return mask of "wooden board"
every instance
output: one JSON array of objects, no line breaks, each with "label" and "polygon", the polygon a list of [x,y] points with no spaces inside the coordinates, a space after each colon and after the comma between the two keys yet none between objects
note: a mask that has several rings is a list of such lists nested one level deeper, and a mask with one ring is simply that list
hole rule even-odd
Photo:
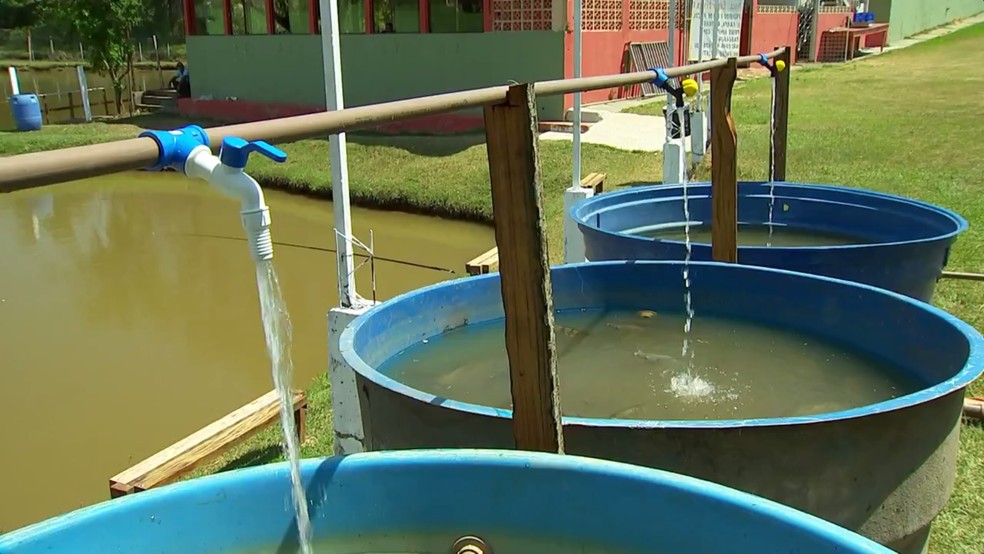
[{"label": "wooden board", "polygon": [[976,398],[966,398],[964,401],[963,412],[963,416],[971,419],[984,420],[984,400]]},{"label": "wooden board", "polygon": [[499,269],[505,318],[505,343],[509,362],[513,409],[514,436],[517,449],[556,452],[564,451],[557,376],[552,294],[545,229],[543,194],[538,162],[536,109],[533,84],[510,86],[505,103],[487,106],[484,111],[496,238],[499,249]]},{"label": "wooden board", "polygon": [[[170,483],[192,471],[207,461],[223,453],[279,419],[279,399],[275,390],[266,394],[118,474],[110,479],[110,493],[112,498]],[[306,394],[301,391],[293,391],[292,402],[301,442],[303,440],[304,414],[307,407]]]},{"label": "wooden board", "polygon": [[499,262],[498,247],[493,248],[481,254],[467,263],[465,267],[467,273],[473,276],[491,273],[498,270]]},{"label": "wooden board", "polygon": [[591,173],[583,178],[580,183],[581,188],[592,190],[594,194],[600,194],[604,191],[604,186],[607,176],[605,173]]},{"label": "wooden board", "polygon": [[737,77],[737,64],[735,58],[729,58],[728,65],[711,70],[711,108],[710,112],[711,132],[711,140],[713,155],[711,164],[712,184],[712,258],[716,261],[737,263],[737,138],[736,129],[731,112],[731,102],[734,83]]}]

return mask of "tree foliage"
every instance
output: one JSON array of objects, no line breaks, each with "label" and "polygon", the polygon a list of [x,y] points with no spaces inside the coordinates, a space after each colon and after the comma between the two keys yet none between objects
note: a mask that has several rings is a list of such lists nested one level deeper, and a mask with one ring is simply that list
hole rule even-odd
[{"label": "tree foliage", "polygon": [[15,29],[31,27],[37,23],[40,3],[40,0],[0,0],[0,28],[5,29]]},{"label": "tree foliage", "polygon": [[145,20],[147,13],[144,0],[46,0],[43,4],[42,13],[45,23],[52,25],[86,45],[88,58],[95,69],[105,71],[113,83],[118,109],[130,70],[134,48],[131,38],[133,29]]}]

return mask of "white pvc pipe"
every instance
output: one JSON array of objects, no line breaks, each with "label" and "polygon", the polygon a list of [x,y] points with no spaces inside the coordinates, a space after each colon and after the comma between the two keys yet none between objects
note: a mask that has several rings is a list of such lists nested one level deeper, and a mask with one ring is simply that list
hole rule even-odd
[{"label": "white pvc pipe", "polygon": [[[358,305],[354,272],[354,258],[350,239],[352,231],[347,161],[346,137],[345,132],[329,135],[330,165],[335,238],[337,254],[337,274],[340,307],[347,308]],[[321,28],[326,104],[329,111],[337,111],[344,108],[342,75],[341,71],[337,0],[320,0]]]},{"label": "white pvc pipe", "polygon": [[[668,13],[668,66],[672,67],[676,65],[675,51],[676,41],[676,18],[677,0],[669,0]],[[673,96],[667,93],[666,124],[667,131],[665,139],[666,142],[671,141],[672,117],[676,109]]]},{"label": "white pvc pipe", "polygon": [[[581,159],[581,125],[582,93],[577,91],[574,95],[573,114],[573,150],[571,190],[580,188],[582,164]],[[581,78],[582,50],[582,0],[574,0],[574,39],[573,72],[574,78]]]},{"label": "white pvc pipe", "polygon": [[20,94],[19,83],[16,67],[10,66],[8,70],[11,88],[11,95],[16,95]]}]

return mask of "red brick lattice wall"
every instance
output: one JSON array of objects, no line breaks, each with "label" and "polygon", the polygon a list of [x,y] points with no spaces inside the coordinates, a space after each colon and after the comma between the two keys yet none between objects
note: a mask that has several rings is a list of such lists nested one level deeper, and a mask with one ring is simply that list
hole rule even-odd
[{"label": "red brick lattice wall", "polygon": [[[668,29],[669,5],[667,0],[630,0],[629,9],[629,26],[631,30],[664,30]],[[684,16],[682,8],[677,10],[677,27],[682,28],[684,24]]]},{"label": "red brick lattice wall", "polygon": [[619,31],[622,27],[622,4],[621,0],[583,0],[582,9],[582,27],[584,31]]},{"label": "red brick lattice wall", "polygon": [[763,5],[759,4],[757,8],[757,13],[772,14],[778,14],[797,13],[797,6],[773,5]]},{"label": "red brick lattice wall", "polygon": [[546,31],[552,28],[552,0],[491,0],[492,14],[492,31]]}]

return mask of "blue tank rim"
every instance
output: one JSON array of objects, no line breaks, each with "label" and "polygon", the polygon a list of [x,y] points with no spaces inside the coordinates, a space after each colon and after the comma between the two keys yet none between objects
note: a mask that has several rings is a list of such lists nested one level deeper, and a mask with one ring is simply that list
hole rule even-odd
[{"label": "blue tank rim", "polygon": [[[837,185],[803,183],[787,181],[740,181],[738,185],[773,185],[791,188],[803,188],[849,194],[858,197],[868,196],[917,207],[947,218],[954,223],[955,229],[949,232],[924,238],[902,241],[851,244],[832,246],[784,246],[780,247],[748,246],[739,246],[739,251],[772,252],[787,250],[805,251],[826,250],[848,250],[880,248],[919,244],[952,239],[969,229],[969,222],[961,215],[949,209],[919,200],[892,194],[866,189]],[[610,231],[597,226],[588,221],[582,214],[603,199],[608,201],[616,197],[642,193],[649,190],[658,190],[678,188],[682,190],[683,184],[655,184],[635,187],[602,194],[579,201],[568,210],[567,215],[579,226],[600,234],[621,239],[650,243],[655,242],[684,245],[684,241],[669,239],[643,237],[627,233]],[[710,181],[688,183],[688,186],[710,186]],[[707,243],[691,243],[697,245],[708,246]]]},{"label": "blue tank rim", "polygon": [[[664,429],[715,429],[771,427],[813,424],[863,418],[868,416],[907,408],[932,401],[965,387],[984,373],[984,336],[971,325],[943,310],[925,302],[891,291],[852,281],[767,267],[725,263],[726,262],[689,262],[693,266],[739,268],[743,271],[784,274],[797,279],[814,279],[864,290],[871,294],[885,295],[928,312],[951,325],[966,338],[969,347],[967,362],[953,377],[907,395],[860,407],[815,415],[771,418],[703,420],[652,420],[610,419],[563,416],[562,423],[566,426],[601,428]],[[494,418],[512,419],[512,410],[459,401],[437,396],[409,386],[378,371],[365,362],[355,351],[352,338],[375,312],[385,309],[387,304],[410,300],[414,296],[441,290],[461,282],[498,279],[498,272],[439,283],[404,293],[371,308],[351,322],[343,331],[339,339],[340,354],[355,372],[378,386],[417,401],[468,414]],[[573,271],[582,266],[655,265],[683,265],[683,261],[653,260],[589,262],[554,266],[552,270],[568,268]]]},{"label": "blue tank rim", "polygon": [[[356,470],[399,471],[410,466],[472,465],[503,469],[528,469],[583,473],[588,472],[605,479],[632,480],[679,492],[693,498],[710,499],[734,509],[759,515],[769,521],[788,525],[841,547],[863,548],[873,553],[888,553],[892,551],[865,537],[818,517],[774,501],[716,483],[681,474],[609,460],[572,455],[530,451],[481,449],[421,449],[366,452],[348,455],[302,459],[299,464],[303,481],[317,474],[336,476],[339,471]],[[222,472],[104,501],[47,519],[0,535],[0,550],[12,549],[22,542],[36,539],[39,535],[55,533],[73,526],[84,525],[104,514],[132,509],[139,514],[141,508],[152,508],[161,499],[171,496],[182,496],[184,500],[192,500],[194,494],[215,496],[228,488],[248,489],[256,482],[287,479],[290,463],[285,461]]]}]

